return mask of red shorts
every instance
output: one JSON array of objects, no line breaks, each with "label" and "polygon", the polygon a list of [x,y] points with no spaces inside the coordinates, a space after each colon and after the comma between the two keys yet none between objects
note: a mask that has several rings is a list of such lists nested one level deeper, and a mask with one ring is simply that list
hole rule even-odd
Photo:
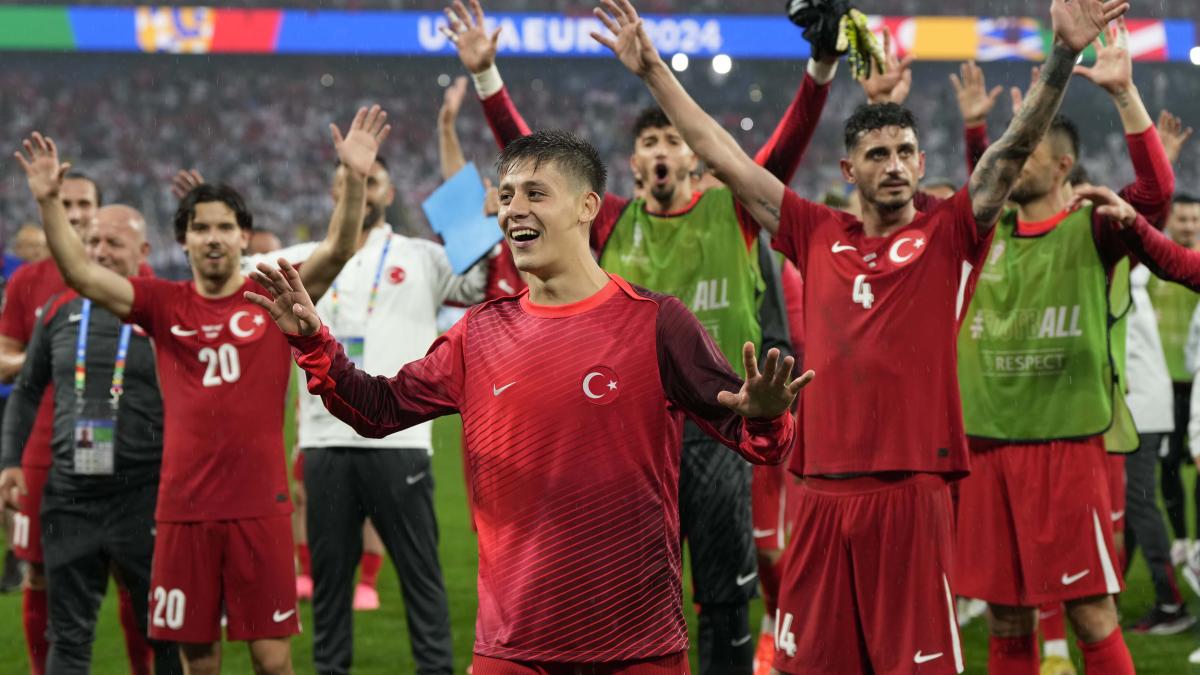
[{"label": "red shorts", "polygon": [[778,465],[753,465],[751,489],[752,523],[754,541],[758,550],[784,550],[786,540],[785,535],[784,513],[786,506],[786,493],[785,488],[789,475],[784,464]]},{"label": "red shorts", "polygon": [[33,563],[42,563],[44,559],[41,539],[42,531],[40,519],[40,512],[43,494],[49,472],[49,468],[22,467],[26,487],[28,494],[19,497],[19,510],[14,516],[11,542],[14,553],[20,559]]},{"label": "red shorts", "polygon": [[687,652],[680,652],[675,654],[638,660],[594,663],[541,662],[503,660],[474,654],[472,662],[472,675],[687,675],[689,671]]},{"label": "red shorts", "polygon": [[900,479],[863,478],[842,480],[806,479],[794,496],[795,532],[784,555],[781,590],[775,621],[775,669],[790,674],[897,673],[958,673],[964,667],[951,587],[952,517],[948,485],[943,477],[927,473]]},{"label": "red shorts", "polygon": [[1113,512],[1110,505],[1109,466],[1101,437],[1087,440],[1005,445],[972,441],[972,473],[960,483],[955,590],[961,595],[1003,605],[1025,607],[1121,592],[1123,585],[1113,543]]},{"label": "red shorts", "polygon": [[1112,524],[1114,533],[1122,533],[1125,529],[1126,487],[1125,464],[1125,454],[1110,453],[1107,455],[1108,481]]},{"label": "red shorts", "polygon": [[228,640],[235,641],[288,637],[299,632],[291,523],[290,515],[241,520],[192,522],[158,522],[152,567],[150,607],[150,638],[168,641],[206,643],[220,641],[222,610],[227,618]]},{"label": "red shorts", "polygon": [[293,481],[303,485],[304,479],[304,451],[300,451],[296,453],[292,466],[292,475]]}]

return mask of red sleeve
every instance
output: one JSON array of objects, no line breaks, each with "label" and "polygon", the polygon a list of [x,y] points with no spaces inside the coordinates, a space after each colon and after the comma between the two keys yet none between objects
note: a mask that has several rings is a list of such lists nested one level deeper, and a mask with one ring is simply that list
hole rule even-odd
[{"label": "red sleeve", "polygon": [[481,101],[486,119],[501,150],[511,141],[530,134],[531,130],[523,119],[513,103],[505,86],[491,96]]},{"label": "red sleeve", "polygon": [[780,179],[785,185],[791,182],[816,129],[830,90],[829,84],[821,85],[806,73],[796,95],[770,138],[755,156],[755,161]]},{"label": "red sleeve", "polygon": [[808,201],[800,197],[789,188],[785,188],[781,209],[779,229],[772,239],[772,247],[783,254],[796,266],[802,276],[806,273],[805,255],[811,233],[821,220],[832,219],[840,221],[853,217],[817,203]]},{"label": "red sleeve", "polygon": [[1101,252],[1105,260],[1106,270],[1110,271],[1123,255],[1130,255],[1135,261],[1146,265],[1155,276],[1187,287],[1194,292],[1200,292],[1200,252],[1180,246],[1150,224],[1144,216],[1139,215],[1132,227],[1117,229],[1100,217],[1093,217],[1093,231],[1096,235],[1097,247],[1101,247],[1101,235],[1108,255],[1120,253],[1110,262],[1103,248]]},{"label": "red sleeve", "polygon": [[0,312],[0,334],[24,345],[29,343],[34,328],[36,308],[30,307],[30,297],[35,289],[28,272],[31,267],[26,265],[16,271],[10,279],[5,292],[3,308]]},{"label": "red sleeve", "polygon": [[465,379],[464,351],[467,325],[471,318],[470,313],[434,342],[425,357],[407,364],[393,377],[373,376],[355,367],[325,326],[312,336],[287,335],[297,364],[306,371],[308,392],[320,396],[329,412],[366,438],[381,438],[400,430],[458,411]]},{"label": "red sleeve", "polygon": [[590,234],[590,244],[593,251],[599,255],[603,250],[622,213],[629,204],[630,200],[607,192],[597,216],[593,222]]},{"label": "red sleeve", "polygon": [[726,359],[696,318],[677,298],[666,296],[659,303],[656,336],[659,365],[663,388],[669,401],[681,409],[709,435],[755,464],[780,464],[794,441],[795,423],[791,413],[787,412],[773,419],[744,419],[716,401],[720,391],[739,392],[743,382],[731,369]]},{"label": "red sleeve", "polygon": [[964,128],[966,156],[968,171],[968,176],[972,173],[990,144],[986,122],[972,127],[970,126]]},{"label": "red sleeve", "polygon": [[1135,182],[1121,190],[1119,194],[1155,227],[1162,227],[1169,213],[1171,201],[1175,188],[1175,174],[1167,157],[1165,149],[1155,127],[1151,126],[1144,132],[1137,134],[1127,134],[1126,139],[1130,157],[1135,173]]},{"label": "red sleeve", "polygon": [[129,315],[125,318],[125,322],[141,326],[152,337],[156,334],[158,327],[155,318],[161,314],[157,309],[170,306],[177,283],[152,277],[135,276],[128,278],[134,290],[134,298]]},{"label": "red sleeve", "polygon": [[966,261],[977,267],[983,262],[990,246],[994,227],[985,234],[981,234],[975,219],[969,186],[962,186],[954,196],[940,203],[937,213],[947,212],[946,216],[951,220],[956,243],[956,248],[961,259]]}]

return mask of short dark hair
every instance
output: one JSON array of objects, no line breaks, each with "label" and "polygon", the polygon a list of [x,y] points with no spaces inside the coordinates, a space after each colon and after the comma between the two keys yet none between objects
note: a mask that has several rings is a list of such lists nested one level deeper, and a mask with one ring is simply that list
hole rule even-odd
[{"label": "short dark hair", "polygon": [[195,187],[180,201],[173,218],[174,230],[177,242],[182,243],[186,240],[186,232],[195,215],[196,206],[201,203],[222,202],[233,211],[239,227],[249,231],[253,231],[253,219],[244,199],[235,189],[227,185],[204,183]]},{"label": "short dark hair", "polygon": [[[390,173],[390,168],[387,162],[382,155],[377,155],[374,161],[377,164],[381,165],[384,169]],[[335,170],[343,165],[339,158],[335,163]]]},{"label": "short dark hair", "polygon": [[603,197],[606,187],[607,171],[595,148],[583,139],[569,132],[561,130],[537,131],[512,141],[501,151],[496,163],[497,172],[502,177],[519,164],[532,160],[535,169],[545,162],[553,162],[566,173],[583,182],[593,191]]},{"label": "short dark hair", "polygon": [[1190,193],[1181,192],[1177,192],[1173,195],[1172,202],[1172,206],[1180,204],[1190,205],[1191,204],[1200,204],[1200,197]]},{"label": "short dark hair", "polygon": [[1072,187],[1084,184],[1091,184],[1092,181],[1089,173],[1082,163],[1076,162],[1073,166],[1067,177],[1068,182]]},{"label": "short dark hair", "polygon": [[632,137],[635,142],[646,129],[659,129],[673,126],[673,124],[664,111],[658,106],[651,106],[640,111],[634,122],[632,129]]},{"label": "short dark hair", "polygon": [[1069,146],[1070,152],[1073,159],[1078,160],[1080,156],[1080,136],[1078,128],[1074,122],[1062,114],[1058,114],[1053,118],[1047,135],[1055,137],[1060,141],[1066,141]]},{"label": "short dark hair", "polygon": [[103,196],[102,191],[98,183],[88,175],[79,171],[70,171],[63,176],[63,180],[83,180],[91,183],[96,195],[96,206],[99,207],[103,205]]},{"label": "short dark hair", "polygon": [[894,103],[863,104],[859,105],[845,123],[844,132],[844,140],[846,151],[851,152],[857,145],[862,135],[880,129],[891,126],[910,129],[917,135],[917,121],[915,116],[910,110]]}]

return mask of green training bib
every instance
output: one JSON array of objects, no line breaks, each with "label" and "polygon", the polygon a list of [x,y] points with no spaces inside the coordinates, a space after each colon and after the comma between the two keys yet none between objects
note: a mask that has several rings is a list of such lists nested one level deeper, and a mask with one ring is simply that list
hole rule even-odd
[{"label": "green training bib", "polygon": [[644,199],[631,202],[620,216],[602,253],[600,263],[603,268],[645,288],[678,297],[696,316],[729,361],[735,371],[744,376],[742,349],[746,341],[761,347],[761,328],[758,314],[765,287],[758,261],[757,239],[748,247],[739,224],[731,191],[725,187],[706,190],[690,209],[678,215],[656,216],[646,213]]},{"label": "green training bib", "polygon": [[1194,312],[1200,300],[1200,295],[1178,284],[1151,277],[1147,289],[1157,316],[1160,337],[1170,376],[1173,382],[1192,382],[1192,375],[1187,369],[1185,359],[1185,349],[1190,323]]}]

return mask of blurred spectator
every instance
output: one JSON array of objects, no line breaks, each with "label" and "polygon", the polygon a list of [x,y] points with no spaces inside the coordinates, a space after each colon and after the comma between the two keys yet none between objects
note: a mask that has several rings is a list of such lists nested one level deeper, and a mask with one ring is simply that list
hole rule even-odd
[{"label": "blurred spectator", "polygon": [[49,252],[44,232],[39,225],[27,223],[19,228],[13,237],[8,250],[23,262],[36,262],[49,256]]}]

